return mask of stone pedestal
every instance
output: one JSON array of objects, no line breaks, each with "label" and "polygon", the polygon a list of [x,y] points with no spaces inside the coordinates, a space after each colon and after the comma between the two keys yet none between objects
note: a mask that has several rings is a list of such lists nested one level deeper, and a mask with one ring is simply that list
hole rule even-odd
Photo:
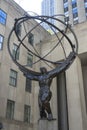
[{"label": "stone pedestal", "polygon": [[38,124],[39,129],[37,130],[58,130],[57,121],[57,120],[50,121],[46,120],[40,120]]}]

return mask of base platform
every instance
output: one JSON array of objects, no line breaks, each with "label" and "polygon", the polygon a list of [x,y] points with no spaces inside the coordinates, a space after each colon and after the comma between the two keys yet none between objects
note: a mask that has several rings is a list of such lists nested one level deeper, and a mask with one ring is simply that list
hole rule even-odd
[{"label": "base platform", "polygon": [[58,130],[57,121],[56,119],[52,119],[50,122],[48,119],[41,119],[38,121],[38,125],[39,129],[37,130]]}]

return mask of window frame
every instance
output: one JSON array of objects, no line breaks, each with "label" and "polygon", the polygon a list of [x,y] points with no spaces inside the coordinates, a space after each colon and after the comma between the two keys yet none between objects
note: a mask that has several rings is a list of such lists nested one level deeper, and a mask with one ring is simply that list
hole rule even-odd
[{"label": "window frame", "polygon": [[[17,44],[13,43],[13,51],[12,49],[14,60],[16,58],[17,59],[15,60],[19,60],[19,55],[20,51]],[[15,49],[15,46],[16,48],[17,46],[16,50]],[[16,57],[15,57],[15,53],[16,55]],[[16,51],[17,50],[17,54]],[[17,49],[18,48],[18,51]]]},{"label": "window frame", "polygon": [[66,16],[68,17],[64,17],[66,18],[64,19],[66,23],[69,22],[69,16]]},{"label": "window frame", "polygon": [[73,19],[77,18],[78,16],[78,12],[74,13],[73,14]]},{"label": "window frame", "polygon": [[76,3],[72,4],[72,8],[76,8],[77,7],[77,3],[75,2]]},{"label": "window frame", "polygon": [[29,105],[24,105],[24,122],[29,123],[30,123],[30,119],[31,111],[31,106]]},{"label": "window frame", "polygon": [[84,0],[84,2],[87,2],[87,0]]},{"label": "window frame", "polygon": [[2,38],[2,43],[0,40],[0,50],[3,50],[3,46],[4,40],[4,36],[0,34],[0,38]]},{"label": "window frame", "polygon": [[[9,100],[8,98],[7,103],[6,114],[6,118],[9,119],[13,120],[14,119],[14,115],[15,105],[15,101]],[[11,105],[11,106],[10,107],[10,105]]]},{"label": "window frame", "polygon": [[34,42],[34,34],[33,33],[29,33],[28,38],[28,43],[33,46]]},{"label": "window frame", "polygon": [[21,36],[22,30],[22,25],[21,24],[17,24],[16,31],[17,35],[20,36]]},{"label": "window frame", "polygon": [[68,2],[68,0],[63,0],[64,3]]},{"label": "window frame", "polygon": [[68,12],[69,10],[67,6],[65,9],[64,7],[64,13]]},{"label": "window frame", "polygon": [[87,13],[87,8],[85,8],[85,12]]},{"label": "window frame", "polygon": [[26,76],[26,83],[25,90],[26,92],[30,92],[31,94],[32,88],[32,81],[28,78]]},{"label": "window frame", "polygon": [[[2,13],[2,14],[0,13],[0,22],[2,25],[6,25],[7,16],[7,13],[0,8],[0,10]],[[3,12],[5,16],[6,15],[5,17],[1,15],[3,14]],[[3,21],[3,22],[2,23],[2,21]]]},{"label": "window frame", "polygon": [[[13,86],[14,87],[18,86],[17,85],[17,74],[18,72],[12,69],[10,69],[10,73],[9,80],[9,85]],[[11,76],[11,72],[13,71],[14,73],[15,71],[16,77]],[[13,84],[11,80],[14,80],[15,84]]]},{"label": "window frame", "polygon": [[[33,63],[33,55],[31,53],[28,53],[28,55],[27,55],[27,66],[28,66],[32,68],[32,63]],[[32,57],[32,58],[31,57]],[[31,60],[32,59],[32,60]]]}]

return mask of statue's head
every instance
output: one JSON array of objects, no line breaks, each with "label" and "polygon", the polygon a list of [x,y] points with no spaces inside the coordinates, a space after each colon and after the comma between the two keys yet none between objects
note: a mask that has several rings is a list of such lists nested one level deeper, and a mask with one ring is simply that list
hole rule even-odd
[{"label": "statue's head", "polygon": [[42,74],[43,74],[47,73],[47,69],[45,67],[41,67],[40,70]]}]

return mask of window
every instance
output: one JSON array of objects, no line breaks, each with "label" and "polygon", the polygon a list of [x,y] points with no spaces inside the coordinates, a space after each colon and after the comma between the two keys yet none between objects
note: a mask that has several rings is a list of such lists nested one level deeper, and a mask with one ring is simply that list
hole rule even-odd
[{"label": "window", "polygon": [[32,46],[34,42],[34,35],[31,33],[29,33],[28,37],[28,41]]},{"label": "window", "polygon": [[4,49],[3,48],[3,44],[4,38],[1,34],[0,37],[0,50]]},{"label": "window", "polygon": [[25,105],[24,108],[24,122],[30,123],[30,117],[31,107],[27,105]]},{"label": "window", "polygon": [[72,5],[72,9],[73,8],[77,7],[77,3],[73,3]]},{"label": "window", "polygon": [[27,60],[27,65],[30,67],[32,67],[33,59],[33,55],[32,55],[28,53]]},{"label": "window", "polygon": [[15,60],[15,57],[17,61],[19,58],[19,49],[17,45],[15,44],[13,44],[13,56]]},{"label": "window", "polygon": [[77,18],[78,17],[78,13],[77,12],[73,14],[73,18]]},{"label": "window", "polygon": [[69,16],[67,17],[65,17],[65,22],[69,22]]},{"label": "window", "polygon": [[26,76],[26,85],[25,89],[27,92],[31,92],[31,88],[32,86],[31,82],[33,82],[28,78]]},{"label": "window", "polygon": [[0,23],[4,25],[6,24],[6,21],[7,15],[4,11],[0,9]]},{"label": "window", "polygon": [[85,12],[87,13],[87,8],[85,8]]},{"label": "window", "polygon": [[84,0],[85,4],[85,9],[86,17],[87,19],[87,0]]},{"label": "window", "polygon": [[63,0],[65,4],[68,0]]},{"label": "window", "polygon": [[78,13],[78,11],[77,7],[72,9],[73,14]]},{"label": "window", "polygon": [[20,36],[21,36],[21,32],[22,28],[21,24],[18,24],[16,28],[17,35]]},{"label": "window", "polygon": [[6,114],[6,118],[10,119],[14,119],[14,112],[15,102],[10,100],[7,100],[7,105]]},{"label": "window", "polygon": [[17,72],[11,69],[10,72],[10,79],[9,84],[15,87],[16,87],[17,83]]},{"label": "window", "polygon": [[68,11],[68,7],[66,7],[65,9],[64,7],[64,12],[67,12]]}]

